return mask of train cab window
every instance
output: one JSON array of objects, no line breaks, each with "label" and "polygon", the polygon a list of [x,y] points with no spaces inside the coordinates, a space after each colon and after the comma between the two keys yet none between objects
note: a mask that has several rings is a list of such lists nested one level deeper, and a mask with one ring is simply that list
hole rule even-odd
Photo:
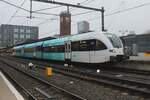
[{"label": "train cab window", "polygon": [[[112,34],[109,34],[108,37],[113,46],[113,47],[118,48],[122,48],[122,44],[120,38],[119,39],[116,35]],[[133,40],[132,38],[131,40]]]},{"label": "train cab window", "polygon": [[96,40],[96,50],[103,50],[107,49],[106,45],[100,41],[98,40]]}]

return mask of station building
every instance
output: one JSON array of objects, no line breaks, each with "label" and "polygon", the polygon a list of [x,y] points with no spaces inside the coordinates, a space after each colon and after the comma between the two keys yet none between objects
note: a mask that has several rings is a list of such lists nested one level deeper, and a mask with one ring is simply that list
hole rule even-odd
[{"label": "station building", "polygon": [[39,29],[38,27],[32,26],[24,26],[16,25],[2,24],[0,27],[0,48],[11,46],[15,45],[19,43],[21,43],[29,39],[38,39]]}]

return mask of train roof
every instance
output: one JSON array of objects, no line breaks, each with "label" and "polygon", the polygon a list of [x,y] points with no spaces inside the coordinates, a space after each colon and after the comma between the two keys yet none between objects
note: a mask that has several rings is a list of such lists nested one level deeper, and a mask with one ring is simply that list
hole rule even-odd
[{"label": "train roof", "polygon": [[45,37],[47,38],[37,39],[29,39],[21,43],[16,44],[15,46],[23,45],[28,44],[34,43],[37,42],[42,42],[48,40],[57,39],[53,37]]},{"label": "train roof", "polygon": [[100,34],[97,30],[97,32],[91,32],[80,34],[70,35],[58,38],[49,38],[51,39],[47,38],[46,40],[44,39],[40,39],[40,41],[35,42],[35,41],[31,43],[25,44],[20,45],[23,46],[24,45],[26,47],[34,47],[39,45],[39,46],[43,44],[44,47],[47,46],[60,45],[64,45],[64,42],[67,40],[76,41],[80,40],[95,39],[97,38],[98,40],[98,38],[102,40],[103,41],[105,41],[106,37],[105,34],[111,34],[109,33],[108,33],[104,32],[106,33],[102,32]]},{"label": "train roof", "polygon": [[44,41],[43,46],[48,46],[59,45],[63,45],[64,44],[64,40],[65,41],[69,38],[67,37],[62,37],[64,38],[59,38],[51,40]]},{"label": "train roof", "polygon": [[27,48],[36,47],[36,43],[30,43],[32,44],[28,44],[23,47]]}]

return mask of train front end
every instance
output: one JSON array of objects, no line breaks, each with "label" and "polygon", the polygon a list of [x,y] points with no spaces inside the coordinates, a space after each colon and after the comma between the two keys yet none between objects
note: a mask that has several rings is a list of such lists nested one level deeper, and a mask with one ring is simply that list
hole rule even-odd
[{"label": "train front end", "polygon": [[122,61],[127,59],[130,57],[127,57],[124,53],[124,48],[122,42],[119,37],[118,37],[114,34],[107,34],[107,36],[112,45],[113,46],[109,49],[110,55],[110,61]]}]

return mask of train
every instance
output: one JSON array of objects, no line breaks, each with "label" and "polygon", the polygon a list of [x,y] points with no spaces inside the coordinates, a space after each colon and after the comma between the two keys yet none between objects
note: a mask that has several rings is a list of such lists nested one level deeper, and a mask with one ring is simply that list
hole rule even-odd
[{"label": "train", "polygon": [[59,61],[64,62],[68,62],[83,63],[92,64],[103,63],[113,61],[119,61],[124,60],[127,58],[124,54],[123,45],[119,37],[118,37],[114,34],[103,32],[102,33],[98,32],[87,32],[89,33],[78,34],[66,36],[54,39],[42,41],[37,42],[28,44],[14,46],[13,49],[13,56],[28,58],[41,59],[46,60]]}]

